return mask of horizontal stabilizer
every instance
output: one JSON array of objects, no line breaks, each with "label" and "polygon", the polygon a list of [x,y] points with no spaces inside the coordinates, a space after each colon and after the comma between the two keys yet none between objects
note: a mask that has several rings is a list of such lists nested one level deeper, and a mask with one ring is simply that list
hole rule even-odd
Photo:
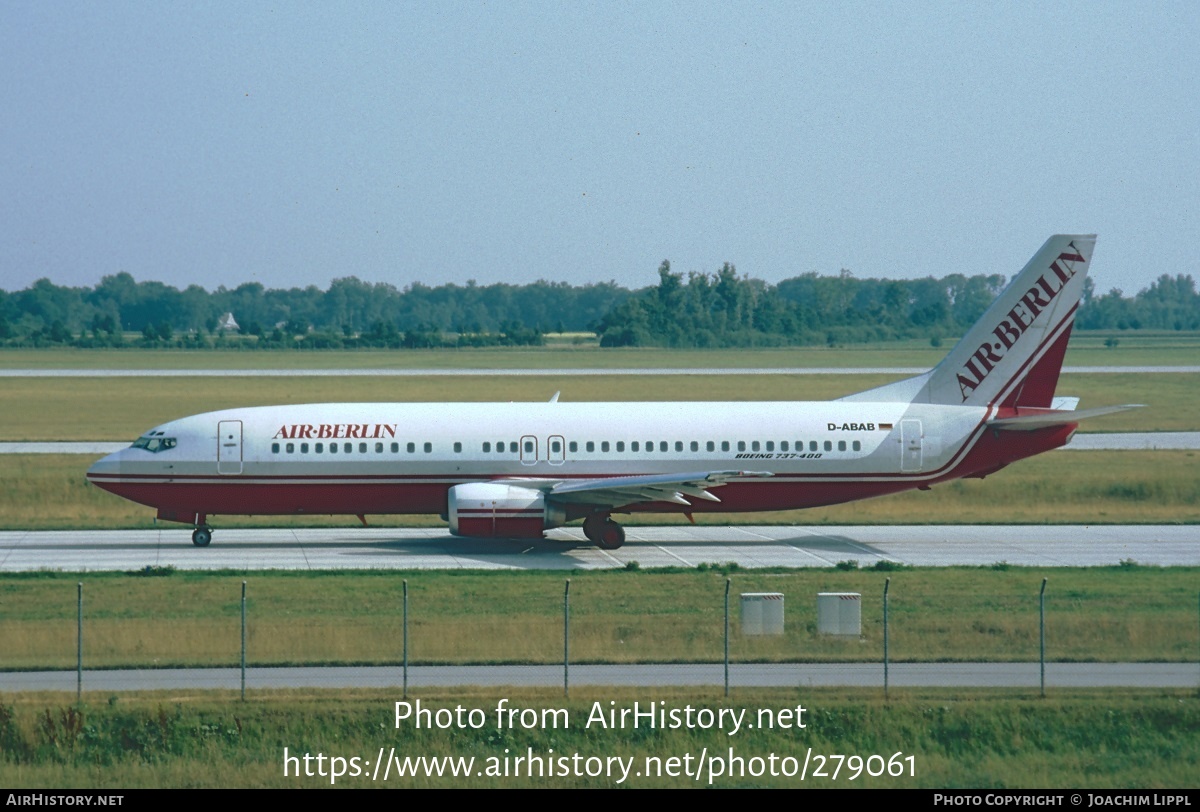
[{"label": "horizontal stabilizer", "polygon": [[995,419],[987,422],[988,427],[1004,430],[1026,431],[1075,423],[1083,419],[1111,414],[1142,407],[1142,403],[1121,405],[1095,408],[1081,411],[1067,410],[1038,410],[1032,413]]}]

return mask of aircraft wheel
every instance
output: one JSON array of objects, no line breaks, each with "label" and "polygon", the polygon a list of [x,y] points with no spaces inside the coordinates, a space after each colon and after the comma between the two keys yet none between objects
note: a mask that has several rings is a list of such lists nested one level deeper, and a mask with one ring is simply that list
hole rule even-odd
[{"label": "aircraft wheel", "polygon": [[598,538],[595,540],[597,545],[602,549],[607,550],[615,550],[620,548],[625,542],[625,532],[619,524],[607,518],[604,523]]},{"label": "aircraft wheel", "polygon": [[212,529],[207,526],[197,527],[193,532],[192,537],[193,544],[199,547],[205,547],[210,544],[212,537]]},{"label": "aircraft wheel", "polygon": [[599,544],[601,540],[605,522],[610,520],[606,514],[598,513],[594,513],[585,518],[583,525],[583,531],[586,538],[594,543]]}]

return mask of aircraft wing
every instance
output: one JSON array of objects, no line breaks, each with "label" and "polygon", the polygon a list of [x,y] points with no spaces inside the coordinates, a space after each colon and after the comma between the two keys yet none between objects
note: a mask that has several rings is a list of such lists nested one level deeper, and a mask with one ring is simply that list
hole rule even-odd
[{"label": "aircraft wing", "polygon": [[1102,407],[1078,411],[1049,409],[1045,410],[1026,410],[1031,413],[989,420],[986,425],[995,429],[1026,431],[1075,423],[1083,419],[1105,415],[1142,407],[1140,403]]},{"label": "aircraft wing", "polygon": [[735,478],[768,477],[774,475],[769,472],[741,471],[713,471],[694,473],[612,477],[555,482],[544,492],[559,502],[601,505],[615,508],[633,503],[663,501],[686,506],[693,504],[688,498],[717,502],[722,501],[709,490],[718,487]]}]

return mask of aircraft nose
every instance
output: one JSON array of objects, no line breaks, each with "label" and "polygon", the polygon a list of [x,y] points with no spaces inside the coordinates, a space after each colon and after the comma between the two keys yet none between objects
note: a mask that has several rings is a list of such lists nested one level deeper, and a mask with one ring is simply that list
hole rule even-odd
[{"label": "aircraft nose", "polygon": [[102,477],[120,474],[120,468],[121,458],[124,450],[111,453],[93,463],[87,470],[86,475],[89,480],[93,480],[98,477]]}]

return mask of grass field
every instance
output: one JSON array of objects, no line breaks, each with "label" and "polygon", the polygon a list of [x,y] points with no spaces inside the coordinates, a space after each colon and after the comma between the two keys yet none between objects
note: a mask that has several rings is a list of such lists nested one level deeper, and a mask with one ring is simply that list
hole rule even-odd
[{"label": "grass field", "polygon": [[[575,377],[549,375],[525,377],[449,377],[383,378],[358,377],[242,378],[12,378],[0,388],[0,441],[130,440],[166,421],[211,410],[244,406],[329,402],[372,402],[545,401],[558,390],[564,402],[676,401],[826,400],[896,380],[894,375],[735,376],[697,375],[652,377],[611,375]],[[1144,408],[1096,419],[1085,424],[1086,431],[1200,431],[1197,376],[1180,374],[1064,374],[1058,392],[1081,397],[1080,408],[1130,403],[1147,404]]]},{"label": "grass field", "polygon": [[[571,656],[573,662],[720,662],[723,655],[723,604],[726,577],[732,579],[731,659],[750,662],[882,661],[882,590],[890,576],[890,655],[894,661],[1036,661],[1038,657],[1038,591],[1047,577],[1047,658],[1052,661],[1150,661],[1195,662],[1200,651],[1198,569],[1127,566],[1085,569],[1033,569],[999,565],[979,568],[924,568],[887,571],[824,569],[745,571],[713,566],[684,570],[573,572],[571,578]],[[564,573],[558,572],[349,572],[0,574],[0,662],[5,669],[72,668],[76,662],[76,582],[83,583],[85,667],[235,666],[239,659],[241,582],[248,583],[248,661],[255,665],[328,664],[395,664],[402,661],[402,581],[409,582],[409,662],[414,663],[561,663]],[[816,593],[855,592],[862,594],[863,637],[847,641],[816,633]],[[785,594],[786,635],[742,636],[737,597],[741,592],[777,592]]]},{"label": "grass field", "polygon": [[[1014,464],[984,480],[960,480],[923,492],[913,491],[875,499],[817,509],[746,514],[696,514],[697,523],[722,525],[752,523],[797,525],[1012,523],[1055,524],[1200,523],[1200,451],[1056,451]],[[92,458],[79,455],[5,455],[0,470],[0,530],[151,528],[154,511],[91,486],[83,475]],[[261,517],[219,516],[212,519],[217,528],[252,527],[357,526],[355,517]],[[372,525],[445,527],[437,516],[371,516]],[[687,521],[676,515],[637,514],[626,522],[635,526]],[[176,526],[182,540],[187,536],[183,524]]]},{"label": "grass field", "polygon": [[[508,348],[445,350],[330,350],[312,351],[80,349],[0,349],[0,368],[170,369],[369,368],[480,368],[484,369],[529,368],[535,369],[582,368],[614,369],[624,367],[657,368],[854,367],[933,366],[953,347],[953,339],[945,338],[941,348],[932,348],[926,339],[831,347],[705,350],[665,350],[657,348],[599,349],[593,345],[565,346],[556,341],[544,348]],[[1200,351],[1200,333],[1153,332],[1078,332],[1072,336],[1065,364],[1086,366],[1113,365],[1123,366],[1194,365]],[[1110,338],[1119,342],[1114,348],[1105,345]]]},{"label": "grass field", "polygon": [[[1182,692],[1067,692],[1045,700],[1019,694],[1002,696],[955,692],[896,692],[888,702],[873,692],[810,690],[739,690],[726,700],[710,691],[612,689],[576,692],[570,700],[543,690],[424,692],[417,695],[428,709],[477,709],[487,717],[481,729],[419,729],[394,722],[396,694],[374,691],[261,693],[242,704],[229,693],[200,694],[181,692],[90,699],[79,707],[67,705],[61,696],[32,694],[0,707],[0,785],[31,788],[169,788],[470,787],[797,787],[1060,788],[1193,788],[1200,751],[1200,702]],[[805,728],[755,727],[730,736],[725,730],[669,729],[605,730],[585,725],[595,703],[629,709],[635,703],[664,702],[668,708],[745,709],[747,719],[759,719],[758,710],[804,707]],[[399,757],[474,757],[473,775],[387,779],[344,775],[335,782],[328,775],[329,756],[374,761],[381,747]],[[503,773],[517,755],[549,757],[551,751],[561,757],[634,759],[627,778],[575,776],[571,766],[551,778]],[[899,755],[915,775],[869,777],[862,769],[854,780],[844,765],[836,780],[829,762],[826,777],[814,777],[815,759],[802,783],[799,772],[810,747],[813,754]],[[501,698],[518,708],[561,710],[559,728],[497,729],[494,710]],[[699,759],[716,774],[721,764],[706,757],[742,757],[742,774],[668,777],[657,770],[669,757]],[[296,756],[324,754],[326,776],[298,777],[284,772],[284,748]],[[775,777],[765,762],[776,755]]]}]

